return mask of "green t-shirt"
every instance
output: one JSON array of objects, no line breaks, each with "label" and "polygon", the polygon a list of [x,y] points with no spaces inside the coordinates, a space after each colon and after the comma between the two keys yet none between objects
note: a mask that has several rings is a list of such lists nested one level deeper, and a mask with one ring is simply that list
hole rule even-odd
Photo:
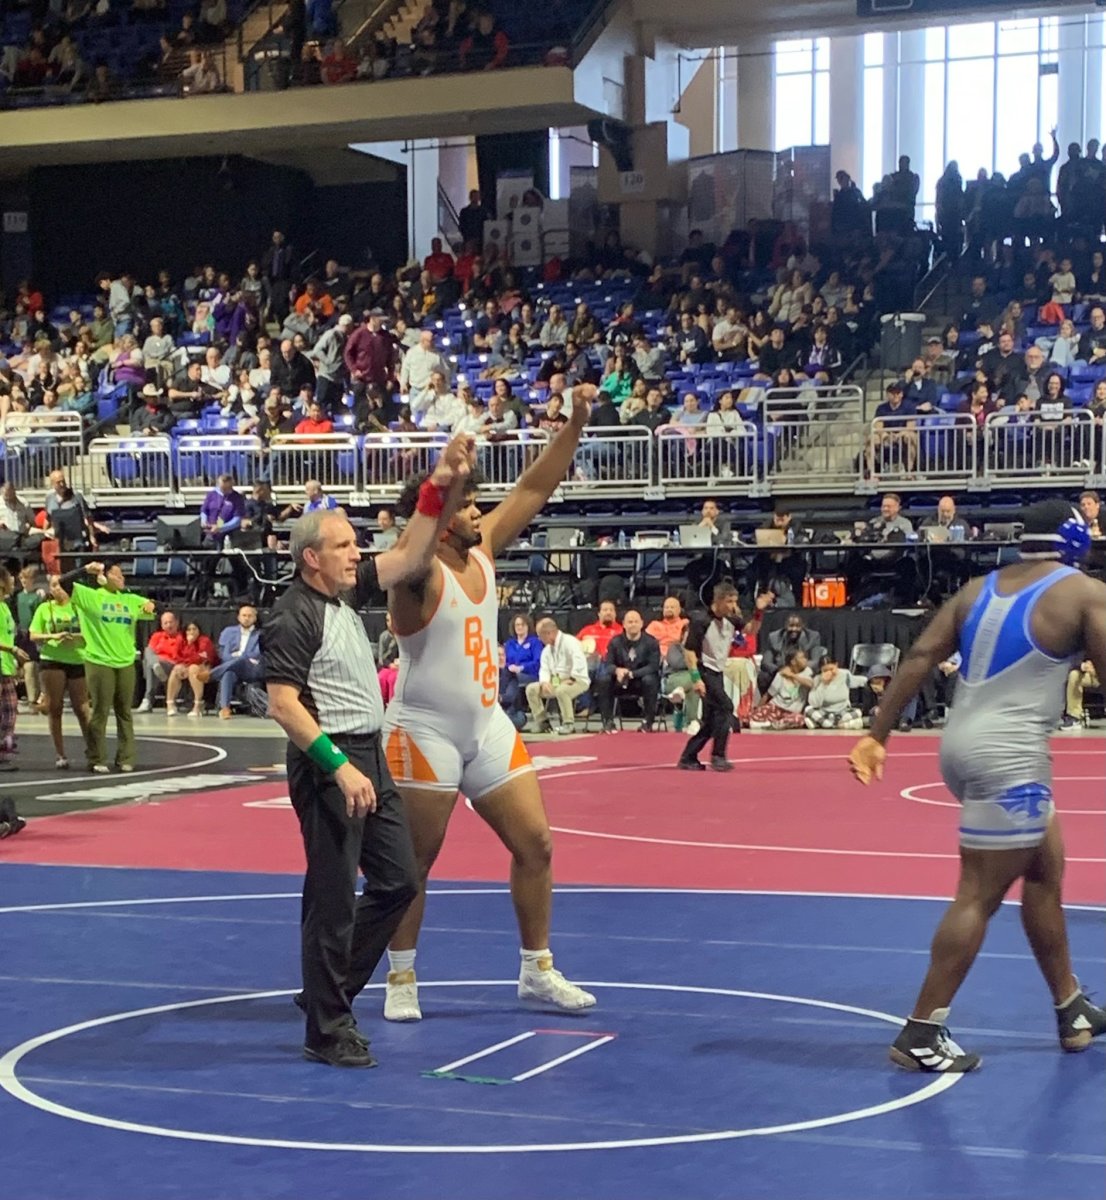
[{"label": "green t-shirt", "polygon": [[72,586],[72,602],[78,612],[85,643],[82,658],[87,663],[118,668],[134,664],[136,651],[135,620],[153,619],[154,614],[141,611],[148,599],[132,592],[112,592],[103,587],[75,582]]},{"label": "green t-shirt", "polygon": [[17,618],[19,630],[29,631],[33,614],[42,601],[42,597],[36,589],[29,592],[21,590],[16,596]]},{"label": "green t-shirt", "polygon": [[[81,634],[81,628],[77,608],[71,603],[62,605],[48,599],[37,607],[31,620],[30,630],[31,634],[49,634],[60,633]],[[36,643],[42,661],[68,664],[79,664],[83,662],[83,640],[78,643],[46,641]]]},{"label": "green t-shirt", "polygon": [[[0,599],[0,645],[14,647],[16,630],[15,620],[10,606],[6,600]],[[15,676],[18,672],[18,666],[15,654],[6,650],[0,652],[0,676]]]}]

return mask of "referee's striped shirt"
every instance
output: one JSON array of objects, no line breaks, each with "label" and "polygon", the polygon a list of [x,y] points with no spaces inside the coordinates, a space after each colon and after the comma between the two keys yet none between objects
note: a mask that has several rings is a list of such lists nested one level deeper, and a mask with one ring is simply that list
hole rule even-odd
[{"label": "referee's striped shirt", "polygon": [[326,734],[368,734],[380,731],[384,710],[371,643],[357,609],[378,587],[375,559],[366,559],[358,565],[357,583],[352,592],[332,599],[306,584],[299,575],[274,606],[260,633],[266,681],[295,686],[302,702]]}]

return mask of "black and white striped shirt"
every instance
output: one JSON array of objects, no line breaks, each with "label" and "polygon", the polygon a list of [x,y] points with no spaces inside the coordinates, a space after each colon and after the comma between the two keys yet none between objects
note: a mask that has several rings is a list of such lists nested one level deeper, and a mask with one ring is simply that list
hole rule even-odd
[{"label": "black and white striped shirt", "polygon": [[261,631],[265,680],[297,687],[301,701],[326,734],[366,734],[380,731],[384,710],[371,643],[357,610],[378,588],[375,560],[368,559],[359,564],[357,584],[350,594],[330,599],[297,577],[274,606]]}]

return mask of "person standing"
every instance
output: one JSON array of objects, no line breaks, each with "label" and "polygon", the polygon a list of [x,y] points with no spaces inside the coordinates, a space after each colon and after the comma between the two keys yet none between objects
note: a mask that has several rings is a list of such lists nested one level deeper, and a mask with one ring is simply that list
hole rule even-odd
[{"label": "person standing", "polygon": [[[126,580],[119,563],[106,568],[102,562],[90,562],[80,569],[58,578],[57,583],[70,591],[72,603],[76,609],[85,643],[83,653],[86,680],[92,708],[89,726],[88,757],[94,773],[107,774],[110,769],[106,761],[106,731],[109,714],[114,711],[117,732],[116,767],[125,774],[133,771],[136,757],[131,706],[135,689],[136,621],[154,619],[155,601],[125,590]],[[81,582],[78,577],[83,573],[91,576],[97,586]]]},{"label": "person standing", "polygon": [[1057,497],[1026,509],[1018,561],[967,584],[950,599],[916,640],[884,692],[868,736],[859,739],[848,758],[853,775],[864,786],[882,778],[887,742],[904,708],[938,665],[960,651],[960,682],[941,740],[941,769],[947,787],[960,802],[960,878],[955,897],[934,934],[928,971],[910,1017],[889,1050],[892,1063],[909,1071],[962,1074],[980,1067],[981,1058],[960,1048],[947,1027],[950,1006],[981,948],[990,922],[1012,885],[1022,880],[1021,919],[1027,939],[1051,994],[1061,1048],[1068,1052],[1084,1051],[1095,1037],[1106,1033],[1106,1011],[1090,1002],[1073,973],[1062,899],[1064,852],[1053,796],[1050,744],[1068,671],[1085,657],[1106,678],[1106,586],[1077,569],[1090,550],[1090,532],[1082,514]]},{"label": "person standing", "polygon": [[[485,516],[478,505],[476,487],[469,483],[461,505],[438,543],[434,568],[419,587],[408,583],[391,590],[389,601],[400,649],[400,670],[396,694],[388,709],[386,724],[388,766],[402,791],[418,860],[418,893],[391,941],[384,1014],[391,1021],[421,1020],[414,963],[425,904],[425,881],[440,850],[460,791],[512,855],[510,887],[520,935],[520,970],[517,995],[521,1002],[548,1010],[575,1012],[595,1006],[595,997],[569,981],[555,967],[550,945],[553,887],[551,834],[534,766],[514,724],[499,705],[498,596],[494,560],[533,521],[570,468],[597,389],[584,384],[574,391],[572,419],[523,473],[509,495]],[[587,672],[582,649],[577,647],[561,670],[585,690]],[[421,485],[414,479],[408,481],[397,507],[401,516],[411,512]],[[573,720],[570,698],[563,709],[564,720]]]},{"label": "person standing", "polygon": [[690,674],[693,689],[703,700],[701,727],[688,741],[677,763],[679,769],[697,771],[706,770],[698,757],[708,742],[713,742],[710,769],[722,772],[732,771],[733,767],[726,757],[727,742],[732,727],[733,705],[725,690],[723,673],[733,639],[739,632],[737,621],[737,589],[731,581],[723,580],[714,586],[710,608],[692,617],[684,647],[686,667]]},{"label": "person standing", "polygon": [[[307,1017],[303,1055],[311,1061],[342,1067],[372,1067],[376,1063],[353,1018],[352,1003],[368,981],[418,887],[418,875],[403,806],[385,760],[380,733],[384,712],[370,641],[358,611],[378,590],[426,579],[441,531],[459,504],[473,457],[471,438],[451,441],[419,495],[418,505],[399,546],[363,560],[352,525],[341,511],[319,511],[302,516],[291,529],[290,548],[296,573],[292,583],[276,603],[261,635],[269,714],[288,735],[287,765],[290,797],[299,821],[307,860],[301,920],[303,991],[295,998]],[[359,867],[366,881],[360,898],[353,896]]]},{"label": "person standing", "polygon": [[15,749],[14,735],[18,710],[16,683],[23,663],[30,657],[16,645],[16,623],[8,601],[14,589],[14,582],[9,570],[0,566],[0,771],[7,772],[19,770],[12,759]]},{"label": "person standing", "polygon": [[29,636],[38,647],[41,684],[46,698],[46,712],[56,755],[56,769],[67,769],[69,765],[62,733],[62,720],[65,698],[67,694],[85,742],[86,753],[91,763],[90,709],[83,655],[84,640],[81,633],[80,620],[68,594],[54,578],[50,583],[48,597],[36,608],[30,624]]}]

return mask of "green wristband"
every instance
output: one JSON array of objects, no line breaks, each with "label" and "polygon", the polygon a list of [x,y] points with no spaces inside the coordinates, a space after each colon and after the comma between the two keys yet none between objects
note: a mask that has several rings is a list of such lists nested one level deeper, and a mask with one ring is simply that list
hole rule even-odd
[{"label": "green wristband", "polygon": [[346,755],[336,747],[327,735],[323,733],[313,741],[306,751],[307,756],[326,773],[333,774],[349,761]]},{"label": "green wristband", "polygon": [[693,682],[696,683],[701,681],[701,673],[697,670],[691,670],[690,675]]}]

